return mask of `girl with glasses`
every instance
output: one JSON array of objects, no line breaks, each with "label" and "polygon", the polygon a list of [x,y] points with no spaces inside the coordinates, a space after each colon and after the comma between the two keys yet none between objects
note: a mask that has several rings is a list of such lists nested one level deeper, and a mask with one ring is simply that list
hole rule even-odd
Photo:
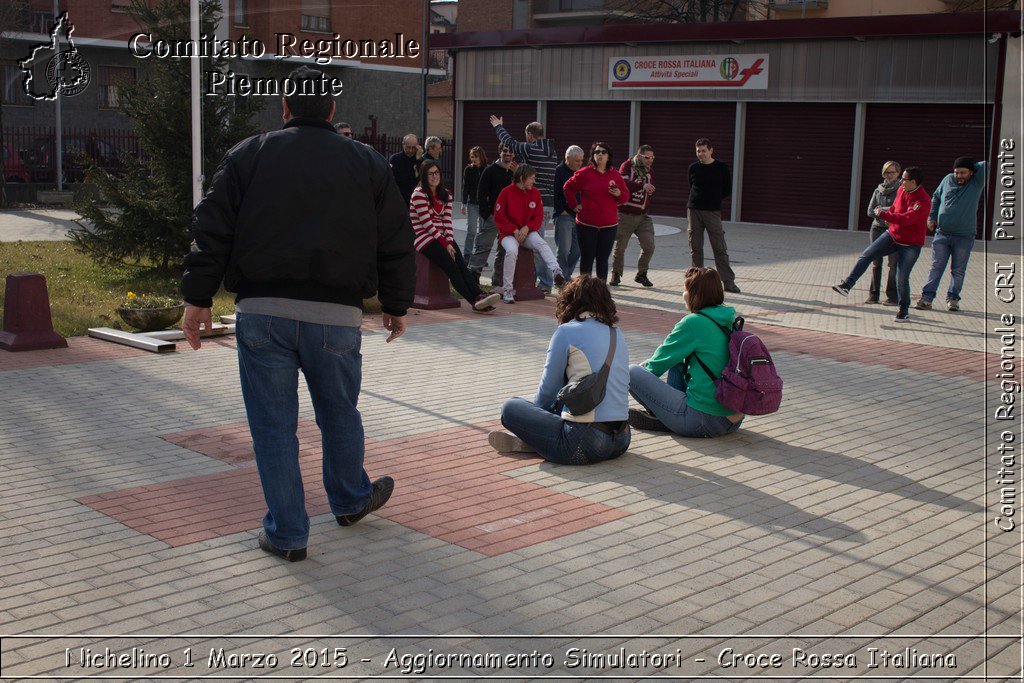
[{"label": "girl with glasses", "polygon": [[[590,149],[589,163],[578,170],[562,187],[568,209],[576,212],[577,233],[580,250],[580,273],[592,274],[596,263],[596,276],[603,281],[607,280],[608,260],[615,242],[618,224],[618,206],[629,199],[626,183],[619,172],[612,164],[612,152],[609,146],[602,142],[595,142]],[[578,192],[580,196],[580,201],[575,200]]]},{"label": "girl with glasses", "polygon": [[433,160],[425,160],[420,165],[418,177],[419,181],[412,194],[409,207],[410,217],[415,232],[414,247],[435,265],[442,269],[457,292],[473,305],[473,310],[480,313],[492,311],[500,296],[496,293],[486,296],[479,287],[479,279],[471,274],[455,241],[452,222],[452,198],[441,179],[440,167]]}]

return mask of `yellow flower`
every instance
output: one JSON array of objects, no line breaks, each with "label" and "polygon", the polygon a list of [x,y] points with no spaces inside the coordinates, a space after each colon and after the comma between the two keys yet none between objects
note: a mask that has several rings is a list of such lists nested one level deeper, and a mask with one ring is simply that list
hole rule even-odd
[{"label": "yellow flower", "polygon": [[135,298],[136,296],[133,292],[129,291],[126,296],[130,299]]}]

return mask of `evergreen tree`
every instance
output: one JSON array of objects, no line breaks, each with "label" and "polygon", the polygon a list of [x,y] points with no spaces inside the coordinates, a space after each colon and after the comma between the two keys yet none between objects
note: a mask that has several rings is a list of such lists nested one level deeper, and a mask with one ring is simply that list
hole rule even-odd
[{"label": "evergreen tree", "polygon": [[[101,200],[82,194],[75,207],[89,225],[82,223],[69,233],[78,248],[100,262],[118,263],[147,261],[163,272],[174,272],[189,249],[192,206],[190,59],[150,59],[136,82],[118,83],[119,108],[131,118],[143,152],[139,158],[123,154],[124,170],[116,175],[98,167],[90,169],[86,179],[98,189]],[[241,140],[257,132],[252,118],[262,106],[262,98],[204,94],[202,101],[202,155],[205,180],[209,181],[225,153]],[[178,0],[158,0],[150,5],[143,0],[133,0],[129,11],[143,32],[152,34],[153,39],[174,42],[190,40],[189,3]],[[213,37],[219,17],[217,0],[200,0],[201,33]],[[201,71],[227,70],[226,59],[203,57]]]}]

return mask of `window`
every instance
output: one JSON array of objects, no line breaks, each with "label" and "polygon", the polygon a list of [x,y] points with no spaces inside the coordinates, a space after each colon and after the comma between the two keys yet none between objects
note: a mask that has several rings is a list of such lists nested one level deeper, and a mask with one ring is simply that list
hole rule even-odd
[{"label": "window", "polygon": [[97,82],[99,86],[99,109],[117,109],[120,103],[119,87],[125,83],[135,83],[135,68],[127,67],[99,66],[97,72]]},{"label": "window", "polygon": [[247,14],[247,4],[246,0],[234,0],[234,7],[233,22],[235,26],[248,27]]},{"label": "window", "polygon": [[306,31],[327,33],[331,33],[330,10],[330,4],[329,0],[302,0],[301,5],[301,30]]},{"label": "window", "polygon": [[14,65],[2,65],[3,87],[3,105],[26,106],[32,106],[35,101],[24,92],[22,83],[25,73]]},{"label": "window", "polygon": [[52,12],[48,11],[43,11],[33,10],[28,13],[28,32],[33,33],[37,33],[46,35],[51,32],[56,22],[55,18]]}]

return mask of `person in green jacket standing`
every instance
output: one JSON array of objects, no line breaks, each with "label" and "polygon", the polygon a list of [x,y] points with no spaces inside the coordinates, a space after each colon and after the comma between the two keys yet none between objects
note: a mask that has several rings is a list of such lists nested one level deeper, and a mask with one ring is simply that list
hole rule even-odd
[{"label": "person in green jacket standing", "polygon": [[[687,377],[686,367],[692,355],[697,355],[715,376],[720,376],[729,358],[728,338],[718,326],[731,327],[735,319],[735,308],[724,305],[724,284],[716,269],[691,267],[685,274],[685,302],[691,313],[678,322],[668,336],[644,364],[630,366],[630,393],[646,410],[629,409],[629,424],[638,429],[673,432],[682,436],[711,438],[737,431],[744,417],[744,413],[736,413],[720,404],[715,398],[716,387],[707,373],[699,372]],[[667,384],[659,378],[668,372]]]},{"label": "person in green jacket standing", "polygon": [[932,265],[920,299],[914,307],[919,310],[930,310],[947,263],[951,261],[950,272],[951,278],[946,297],[947,310],[958,311],[966,268],[975,241],[978,204],[986,185],[987,163],[964,156],[956,159],[953,172],[947,175],[938,185],[933,193],[931,210],[927,224],[929,232],[937,231],[932,244]]}]

